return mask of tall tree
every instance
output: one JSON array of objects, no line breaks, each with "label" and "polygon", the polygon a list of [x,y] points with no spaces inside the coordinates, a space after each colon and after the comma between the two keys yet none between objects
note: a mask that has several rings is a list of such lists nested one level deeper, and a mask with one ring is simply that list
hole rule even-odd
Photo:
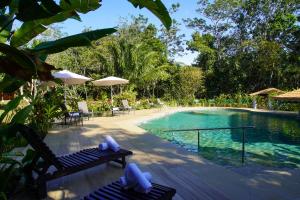
[{"label": "tall tree", "polygon": [[297,0],[283,0],[273,1],[251,0],[243,1],[199,0],[197,11],[200,15],[199,17],[185,20],[187,26],[197,31],[193,35],[192,40],[188,42],[188,48],[199,53],[196,64],[203,69],[206,75],[206,85],[211,96],[217,95],[221,93],[249,92],[255,90],[273,86],[285,89],[299,87],[299,61],[297,61],[297,46],[300,43],[296,36],[299,31],[296,14],[299,10]]}]

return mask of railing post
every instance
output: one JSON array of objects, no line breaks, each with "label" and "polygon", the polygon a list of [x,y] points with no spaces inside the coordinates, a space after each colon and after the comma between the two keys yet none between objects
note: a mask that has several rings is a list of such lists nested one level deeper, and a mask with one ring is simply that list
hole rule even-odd
[{"label": "railing post", "polygon": [[245,128],[241,129],[243,130],[242,137],[242,164],[244,164],[245,158]]},{"label": "railing post", "polygon": [[197,142],[198,150],[198,154],[200,151],[200,130],[198,130],[198,135],[197,139],[198,138]]}]

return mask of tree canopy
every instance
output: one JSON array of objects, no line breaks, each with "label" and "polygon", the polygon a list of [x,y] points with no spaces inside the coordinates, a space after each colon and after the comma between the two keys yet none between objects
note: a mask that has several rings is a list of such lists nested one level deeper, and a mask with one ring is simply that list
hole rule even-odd
[{"label": "tree canopy", "polygon": [[186,25],[195,30],[191,41],[187,41],[188,49],[199,53],[196,62],[195,66],[202,68],[204,70],[206,78],[207,95],[212,96],[224,93],[249,92],[268,87],[276,87],[284,89],[297,88],[300,84],[299,33],[300,33],[299,22],[299,2],[295,0],[264,1],[260,0],[235,1],[219,0],[212,1],[200,0],[197,4],[197,10],[199,17],[191,19],[185,19]]}]

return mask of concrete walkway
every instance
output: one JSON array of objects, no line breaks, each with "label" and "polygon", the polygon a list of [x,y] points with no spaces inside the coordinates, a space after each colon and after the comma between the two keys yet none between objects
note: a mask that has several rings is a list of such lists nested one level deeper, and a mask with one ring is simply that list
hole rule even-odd
[{"label": "concrete walkway", "polygon": [[[181,110],[187,110],[191,108],[165,108],[161,110],[156,109],[136,111],[126,115],[111,117],[103,117],[93,118],[88,121],[84,121],[84,126],[75,126],[68,128],[57,127],[52,130],[45,140],[52,150],[59,155],[75,152],[82,149],[97,146],[103,139],[105,135],[111,135],[120,143],[122,147],[133,151],[133,156],[129,157],[129,161],[138,163],[142,170],[151,172],[155,182],[176,188],[177,192],[175,199],[200,200],[241,199],[248,200],[257,200],[261,199],[276,200],[293,200],[300,199],[300,170],[291,170],[287,171],[262,168],[253,170],[251,167],[246,166],[235,169],[229,169],[210,162],[193,153],[161,139],[147,132],[136,125],[137,123],[168,114]],[[116,165],[110,164],[104,164],[104,165],[48,182],[48,199],[78,199],[94,190],[119,178],[123,172],[122,168]]]}]

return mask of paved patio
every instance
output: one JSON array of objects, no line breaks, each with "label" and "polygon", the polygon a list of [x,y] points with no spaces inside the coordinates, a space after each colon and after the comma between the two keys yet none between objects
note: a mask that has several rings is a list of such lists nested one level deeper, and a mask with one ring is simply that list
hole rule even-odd
[{"label": "paved patio", "polygon": [[[217,165],[206,160],[193,153],[186,150],[146,132],[142,129],[136,126],[137,123],[156,117],[165,115],[175,111],[188,109],[190,108],[167,108],[160,110],[155,109],[138,111],[126,115],[111,117],[103,117],[93,118],[88,121],[84,121],[84,126],[74,126],[67,128],[57,127],[52,130],[45,140],[54,152],[58,154],[65,154],[75,152],[81,149],[96,146],[102,141],[105,135],[111,135],[120,143],[122,147],[133,151],[133,156],[129,157],[129,161],[138,163],[142,170],[151,172],[155,182],[176,188],[177,192],[175,199],[202,200],[238,199],[255,200],[263,199],[282,200],[293,200],[300,199],[300,170],[277,170],[264,168],[254,169],[246,166],[235,169],[230,169]],[[116,165],[110,164],[105,164],[100,166],[58,179],[48,182],[48,199],[79,199],[90,192],[119,178],[123,172],[122,168]]]}]

